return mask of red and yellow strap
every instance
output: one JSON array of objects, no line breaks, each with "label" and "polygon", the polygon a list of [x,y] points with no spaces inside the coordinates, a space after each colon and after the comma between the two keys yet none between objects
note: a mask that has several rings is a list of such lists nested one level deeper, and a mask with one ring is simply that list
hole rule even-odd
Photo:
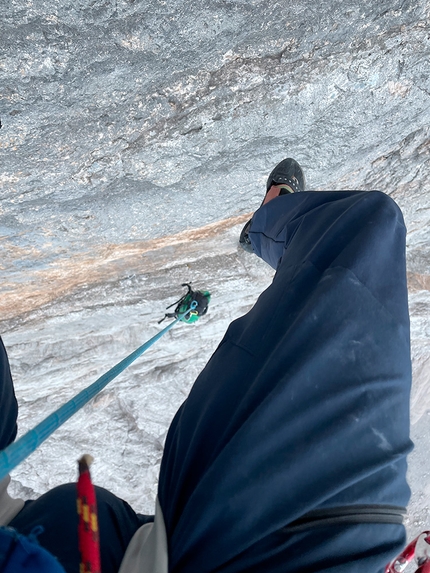
[{"label": "red and yellow strap", "polygon": [[99,534],[95,489],[92,483],[89,468],[92,461],[92,457],[88,455],[84,455],[79,461],[79,476],[77,486],[77,509],[79,518],[78,527],[78,533],[79,549],[81,558],[80,567],[80,573],[101,573]]}]

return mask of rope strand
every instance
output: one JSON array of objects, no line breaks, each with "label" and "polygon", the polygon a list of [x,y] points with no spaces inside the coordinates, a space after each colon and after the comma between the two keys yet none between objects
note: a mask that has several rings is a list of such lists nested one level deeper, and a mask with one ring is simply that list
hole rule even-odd
[{"label": "rope strand", "polygon": [[151,346],[173,327],[180,320],[197,307],[197,301],[192,301],[190,307],[159,333],[150,339],[104,374],[93,383],[75,396],[16,441],[0,452],[0,481],[6,477],[9,473],[39,447],[48,437],[94,397],[111,381],[127,368]]}]

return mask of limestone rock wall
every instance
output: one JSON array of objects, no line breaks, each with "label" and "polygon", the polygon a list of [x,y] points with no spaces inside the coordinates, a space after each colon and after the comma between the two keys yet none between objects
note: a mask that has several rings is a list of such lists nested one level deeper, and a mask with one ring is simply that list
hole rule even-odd
[{"label": "limestone rock wall", "polygon": [[96,456],[96,480],[134,504],[139,511],[151,511],[163,441],[169,421],[230,320],[246,311],[272,277],[268,269],[236,249],[237,232],[249,213],[260,204],[266,175],[275,163],[287,155],[297,158],[306,170],[308,189],[379,189],[390,194],[403,209],[408,229],[408,262],[414,367],[413,430],[417,448],[411,459],[412,499],[408,521],[410,535],[429,525],[430,465],[428,460],[430,341],[429,178],[430,126],[429,0],[354,1],[244,1],[80,0],[68,2],[12,0],[3,6],[0,27],[0,289],[1,331],[10,353],[21,409],[22,432],[156,331],[156,321],[187,279],[213,290],[213,308],[206,321],[190,331],[183,327],[132,370],[125,380],[109,389],[81,415],[67,425],[13,474],[16,491],[31,496],[75,477],[75,459],[87,448]]}]

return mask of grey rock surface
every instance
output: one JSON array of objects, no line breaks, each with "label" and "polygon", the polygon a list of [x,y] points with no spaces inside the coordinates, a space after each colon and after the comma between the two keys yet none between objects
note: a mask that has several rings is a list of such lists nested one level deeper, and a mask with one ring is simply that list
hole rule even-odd
[{"label": "grey rock surface", "polygon": [[[96,474],[100,484],[109,487],[144,511],[151,511],[163,438],[169,422],[203,363],[216,346],[228,321],[247,310],[271,278],[270,270],[237,251],[236,235],[247,214],[259,205],[268,171],[284,156],[295,156],[305,169],[309,189],[379,189],[390,194],[402,207],[408,228],[408,263],[414,368],[412,415],[417,447],[411,458],[412,500],[408,520],[410,535],[429,526],[430,464],[427,456],[430,370],[430,229],[430,147],[429,0],[411,0],[294,2],[236,1],[203,2],[118,0],[65,2],[12,0],[3,7],[0,28],[0,150],[1,330],[9,349],[21,403],[22,431],[93,379],[145,338],[156,329],[155,321],[185,279],[214,290],[214,314],[184,337],[180,331],[133,369],[122,390],[107,390],[87,411],[92,414],[91,439],[81,431],[82,417],[68,424],[14,474],[16,492],[39,495],[48,487],[74,478],[74,461],[87,445],[100,461]],[[182,356],[198,348],[205,349],[190,370]],[[136,389],[142,374],[149,381],[147,394]],[[139,439],[145,441],[144,460],[139,457]],[[115,470],[127,463],[126,480]],[[103,420],[118,423],[116,434]],[[41,468],[48,455],[49,469]],[[239,294],[231,299],[231,287]]]},{"label": "grey rock surface", "polygon": [[[10,200],[0,219],[2,234],[11,239],[18,231],[46,259],[101,243],[153,238],[249,211],[258,203],[261,185],[268,168],[287,154],[299,158],[306,168],[310,188],[375,185],[388,192],[395,191],[396,179],[374,180],[372,164],[402,149],[414,133],[416,149],[426,144],[427,133],[419,131],[429,125],[428,3],[420,1],[324,2],[316,8],[312,0],[297,2],[218,2],[209,8],[205,2],[124,2],[30,3],[11,2],[5,7],[1,29],[2,142],[3,197]],[[407,174],[401,167],[402,178],[413,177],[410,164]]]}]

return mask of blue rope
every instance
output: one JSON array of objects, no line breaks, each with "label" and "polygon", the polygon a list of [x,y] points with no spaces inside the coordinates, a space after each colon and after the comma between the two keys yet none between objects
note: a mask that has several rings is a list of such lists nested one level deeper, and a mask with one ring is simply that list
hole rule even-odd
[{"label": "blue rope", "polygon": [[111,381],[121,373],[167,332],[179,321],[198,306],[197,302],[193,301],[187,311],[178,316],[175,321],[170,324],[157,334],[113,367],[94,382],[50,415],[19,439],[0,452],[0,481],[5,477],[17,466],[40,446],[49,436],[95,396]]}]

